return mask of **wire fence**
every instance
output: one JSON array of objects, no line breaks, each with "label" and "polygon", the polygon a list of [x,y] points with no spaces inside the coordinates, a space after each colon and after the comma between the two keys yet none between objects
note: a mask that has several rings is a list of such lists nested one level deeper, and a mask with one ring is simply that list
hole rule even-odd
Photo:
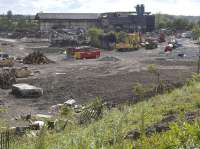
[{"label": "wire fence", "polygon": [[102,117],[103,111],[103,106],[102,101],[97,101],[93,103],[93,104],[86,108],[84,110],[81,114],[79,122],[81,124],[89,123],[93,120],[96,120]]},{"label": "wire fence", "polygon": [[20,136],[16,135],[16,134],[15,132],[10,130],[7,130],[3,132],[0,132],[0,149],[18,149],[22,148],[20,147],[20,143],[19,140]]}]

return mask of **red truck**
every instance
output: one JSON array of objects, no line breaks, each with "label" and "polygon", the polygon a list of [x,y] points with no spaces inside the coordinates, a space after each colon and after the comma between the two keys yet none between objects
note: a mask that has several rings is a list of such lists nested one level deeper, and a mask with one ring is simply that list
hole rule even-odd
[{"label": "red truck", "polygon": [[77,59],[94,59],[100,57],[100,55],[101,53],[99,49],[86,46],[82,47],[79,47],[70,49],[71,53],[72,56]]},{"label": "red truck", "polygon": [[100,50],[96,50],[92,51],[84,51],[76,52],[75,54],[75,58],[78,59],[85,59],[83,58],[88,59],[94,59],[100,57]]}]

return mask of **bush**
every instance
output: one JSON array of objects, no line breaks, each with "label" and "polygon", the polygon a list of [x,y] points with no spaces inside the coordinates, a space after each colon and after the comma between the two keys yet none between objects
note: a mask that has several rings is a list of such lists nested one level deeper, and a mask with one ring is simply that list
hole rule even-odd
[{"label": "bush", "polygon": [[100,37],[103,33],[103,30],[101,29],[95,28],[91,28],[88,32],[90,39],[91,45],[95,47],[100,47],[101,45]]}]

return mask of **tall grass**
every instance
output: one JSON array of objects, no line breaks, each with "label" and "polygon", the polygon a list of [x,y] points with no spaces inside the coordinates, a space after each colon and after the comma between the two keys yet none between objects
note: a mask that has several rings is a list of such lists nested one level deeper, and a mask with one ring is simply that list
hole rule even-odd
[{"label": "tall grass", "polygon": [[[200,83],[195,79],[189,83],[181,88],[165,94],[154,97],[146,101],[140,102],[134,105],[126,105],[122,108],[115,107],[111,110],[104,109],[102,119],[99,119],[89,124],[85,125],[80,125],[76,123],[71,123],[67,125],[65,129],[61,132],[56,132],[52,131],[43,133],[43,129],[40,134],[36,140],[36,146],[33,140],[28,147],[33,146],[37,149],[106,149],[131,149],[133,148],[150,149],[181,148],[198,147],[200,146],[200,122],[197,117],[197,120],[193,123],[187,123],[184,117],[185,112],[192,111],[196,111],[200,110],[199,108],[200,98]],[[168,113],[177,113],[178,117],[178,122],[170,124],[171,130],[166,132],[161,133],[152,135],[151,137],[147,137],[144,133],[145,128],[155,123],[161,121]],[[132,130],[137,129],[143,132],[143,134],[141,138],[137,140],[125,140],[124,137],[128,131]]]}]

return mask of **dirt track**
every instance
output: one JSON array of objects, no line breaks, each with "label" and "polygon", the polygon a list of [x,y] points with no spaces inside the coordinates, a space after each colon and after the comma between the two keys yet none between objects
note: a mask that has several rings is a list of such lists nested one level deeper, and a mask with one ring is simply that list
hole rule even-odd
[{"label": "dirt track", "polygon": [[[55,64],[41,65],[34,65],[28,66],[35,72],[34,76],[24,79],[18,79],[18,82],[28,83],[40,87],[44,88],[44,96],[38,99],[17,99],[8,93],[11,91],[0,90],[0,98],[8,108],[8,113],[7,115],[10,119],[22,113],[47,113],[50,106],[58,103],[62,103],[66,101],[66,99],[72,97],[80,103],[84,103],[96,98],[98,96],[109,101],[121,102],[132,99],[133,95],[132,91],[132,87],[135,82],[140,82],[146,84],[151,84],[156,82],[154,76],[146,71],[148,64],[156,63],[160,70],[162,79],[171,81],[172,82],[182,82],[186,80],[196,68],[195,63],[191,62],[195,60],[195,54],[198,50],[196,46],[190,41],[186,39],[180,41],[183,45],[183,47],[175,51],[180,53],[182,49],[188,48],[194,53],[191,57],[189,54],[186,58],[176,58],[176,54],[164,55],[162,53],[164,44],[157,49],[152,51],[149,51],[142,49],[138,51],[125,53],[119,53],[114,51],[106,52],[102,52],[101,58],[107,56],[112,56],[119,59],[119,61],[99,61],[99,59],[93,60],[77,60],[63,61],[63,55],[58,52],[56,53],[46,53],[47,57],[57,62]],[[24,56],[32,51],[32,48],[40,46],[46,46],[46,43],[25,43],[21,41],[7,41],[10,44],[0,47],[13,56]],[[5,39],[4,41],[0,41],[0,43],[5,42]],[[22,64],[16,64],[17,66]],[[167,61],[164,59],[167,58]]]}]

